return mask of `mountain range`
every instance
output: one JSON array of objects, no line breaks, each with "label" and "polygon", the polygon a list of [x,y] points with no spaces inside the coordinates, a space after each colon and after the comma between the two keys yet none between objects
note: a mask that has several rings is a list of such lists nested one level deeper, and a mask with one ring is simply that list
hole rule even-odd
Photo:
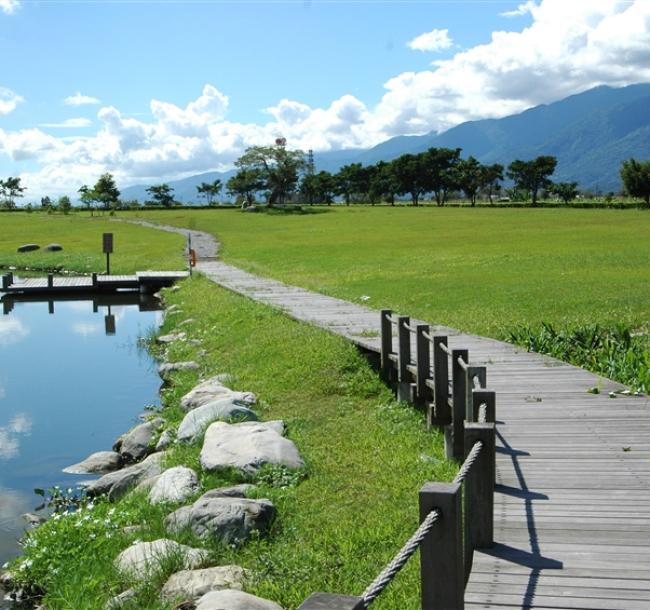
[{"label": "mountain range", "polygon": [[[370,149],[354,149],[314,153],[316,171],[336,172],[341,166],[351,163],[373,164],[381,160],[388,161],[404,154],[422,152],[432,147],[462,148],[462,157],[472,155],[484,163],[501,163],[506,166],[515,159],[527,160],[542,155],[553,155],[559,160],[553,181],[577,181],[581,189],[596,192],[620,191],[621,187],[619,171],[622,161],[631,158],[650,159],[650,84],[637,84],[621,88],[601,86],[550,104],[537,106],[518,114],[498,119],[488,119],[466,122],[441,133],[394,137]],[[224,172],[209,172],[170,182],[178,199],[184,202],[196,201],[196,186],[202,182],[210,182],[218,178],[225,183],[235,170]],[[123,199],[147,200],[146,185],[123,188]]]}]

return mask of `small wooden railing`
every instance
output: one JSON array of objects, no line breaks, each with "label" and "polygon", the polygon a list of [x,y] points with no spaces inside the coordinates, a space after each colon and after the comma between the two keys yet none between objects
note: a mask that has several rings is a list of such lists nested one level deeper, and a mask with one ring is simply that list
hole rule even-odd
[{"label": "small wooden railing", "polygon": [[[447,458],[463,461],[453,483],[426,483],[419,492],[419,512],[420,526],[388,565],[360,596],[320,593],[312,594],[298,610],[365,610],[384,590],[416,551],[420,549],[421,592],[422,610],[463,610],[465,586],[469,578],[475,550],[492,547],[494,542],[495,433],[496,409],[495,393],[486,389],[487,379],[485,366],[471,366],[467,349],[449,349],[447,336],[432,334],[430,326],[425,324],[411,325],[410,317],[394,316],[391,310],[382,310],[381,315],[381,375],[395,390],[398,398],[426,411],[428,426],[444,427]],[[397,330],[397,346],[394,350],[393,325]],[[413,350],[412,334],[415,338]]]}]

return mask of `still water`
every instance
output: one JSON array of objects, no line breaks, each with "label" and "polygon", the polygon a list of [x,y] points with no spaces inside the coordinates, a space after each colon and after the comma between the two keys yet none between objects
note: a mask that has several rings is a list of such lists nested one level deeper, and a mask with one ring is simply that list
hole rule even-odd
[{"label": "still water", "polygon": [[0,310],[0,565],[21,552],[17,541],[26,526],[20,515],[33,509],[39,502],[33,488],[57,485],[68,487],[90,477],[62,473],[62,468],[79,461],[96,451],[109,449],[116,438],[134,424],[145,405],[158,404],[159,379],[152,359],[137,341],[158,325],[161,316],[154,303],[145,301],[138,295],[117,294],[100,297],[95,301],[21,302],[3,301],[4,314]]}]

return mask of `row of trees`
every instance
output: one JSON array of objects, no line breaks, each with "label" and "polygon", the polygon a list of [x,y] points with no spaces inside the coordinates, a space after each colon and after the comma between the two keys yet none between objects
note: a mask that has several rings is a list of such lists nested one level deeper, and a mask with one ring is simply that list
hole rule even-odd
[{"label": "row of trees", "polygon": [[381,161],[374,165],[366,166],[356,163],[343,166],[336,174],[323,171],[317,173],[306,161],[302,151],[288,151],[282,143],[275,146],[258,146],[249,148],[236,162],[239,172],[226,183],[228,193],[241,199],[245,205],[251,205],[260,192],[264,195],[269,206],[295,200],[307,203],[332,203],[337,196],[348,205],[353,202],[377,203],[383,201],[394,204],[398,197],[408,196],[416,207],[425,194],[431,194],[438,206],[444,206],[451,192],[463,192],[473,207],[480,193],[484,193],[491,203],[496,194],[500,193],[505,175],[514,182],[514,189],[530,196],[533,206],[537,205],[539,192],[551,190],[567,202],[578,196],[577,183],[561,183],[554,186],[550,179],[558,162],[555,157],[542,156],[530,161],[514,160],[506,170],[502,164],[483,164],[473,157],[461,159],[461,149],[432,148],[423,153],[403,155],[390,162]]}]

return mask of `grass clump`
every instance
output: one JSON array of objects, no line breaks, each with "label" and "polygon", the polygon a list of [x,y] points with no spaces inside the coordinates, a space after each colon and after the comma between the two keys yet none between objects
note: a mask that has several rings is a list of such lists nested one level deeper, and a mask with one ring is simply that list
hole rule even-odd
[{"label": "grass clump", "polygon": [[552,356],[630,386],[636,391],[647,393],[650,389],[650,341],[647,333],[633,331],[623,324],[606,327],[597,324],[558,328],[547,322],[539,326],[519,326],[511,329],[507,335],[507,341],[521,345],[532,351]]},{"label": "grass clump", "polygon": [[[297,608],[312,592],[322,590],[359,595],[418,526],[417,492],[426,480],[451,480],[456,468],[445,460],[441,435],[427,432],[422,415],[396,401],[352,345],[319,329],[293,321],[278,312],[223,290],[197,275],[176,292],[166,291],[167,302],[178,306],[180,313],[167,317],[161,333],[171,332],[188,317],[195,320],[181,327],[188,339],[155,350],[170,361],[197,360],[202,370],[175,372],[162,395],[165,427],[175,428],[184,415],[179,407],[180,398],[201,378],[220,373],[231,374],[230,388],[255,392],[261,400],[255,408],[262,420],[283,419],[307,466],[300,472],[268,465],[253,480],[257,486],[250,496],[271,499],[279,514],[267,536],[254,535],[245,545],[233,546],[197,540],[189,531],[171,536],[164,530],[164,518],[178,506],[150,506],[143,492],[133,492],[113,504],[100,500],[74,514],[53,519],[26,535],[24,556],[12,566],[23,582],[46,591],[44,602],[50,610],[93,610],[103,608],[108,599],[134,585],[138,588],[134,607],[144,610],[161,610],[159,587],[178,566],[166,565],[144,585],[117,573],[113,563],[117,554],[136,540],[149,541],[168,536],[182,544],[209,549],[212,565],[238,564],[252,572],[245,590],[278,603],[287,610]],[[197,469],[203,490],[252,480],[234,471],[207,473],[199,471],[200,441],[192,445],[173,444],[167,455],[166,466],[183,465]],[[378,609],[414,610],[419,607],[419,562],[412,561],[376,604]],[[123,529],[130,525],[138,526],[137,531]]]}]

